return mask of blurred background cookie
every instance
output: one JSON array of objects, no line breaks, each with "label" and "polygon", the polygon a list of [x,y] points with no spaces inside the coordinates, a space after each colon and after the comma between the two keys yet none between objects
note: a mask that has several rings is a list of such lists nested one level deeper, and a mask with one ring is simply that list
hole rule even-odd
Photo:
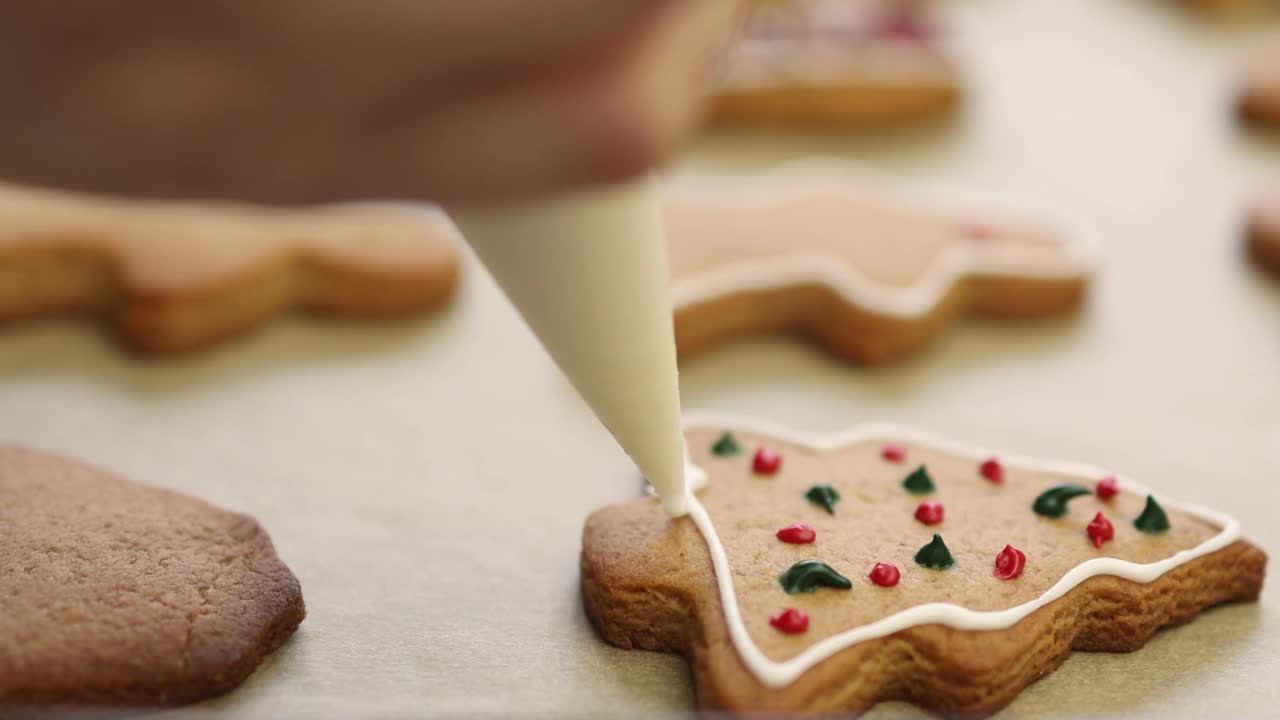
[{"label": "blurred background cookie", "polygon": [[678,350],[682,357],[735,338],[781,333],[811,336],[845,360],[871,364],[887,362],[921,348],[958,318],[970,314],[1001,318],[1033,318],[1067,312],[1081,303],[1093,264],[1080,245],[1079,231],[1051,218],[999,206],[997,197],[980,206],[961,195],[945,198],[935,189],[904,187],[848,164],[810,161],[749,176],[694,176],[668,189],[665,204]]},{"label": "blurred background cookie", "polygon": [[1260,264],[1280,274],[1280,192],[1275,192],[1258,200],[1250,216],[1248,232],[1248,246],[1251,256]]},{"label": "blurred background cookie", "polygon": [[142,352],[164,354],[194,350],[246,331],[292,308],[321,315],[360,318],[392,317],[430,309],[444,302],[453,291],[459,263],[455,228],[441,212],[386,206],[349,206],[304,210],[267,209],[240,205],[117,201],[76,194],[0,185],[0,322],[69,314],[96,316],[115,328],[124,344]]},{"label": "blurred background cookie", "polygon": [[1246,121],[1262,126],[1268,126],[1280,129],[1280,38],[1254,51],[1245,61],[1241,74],[1239,93],[1239,112]]},{"label": "blurred background cookie", "polygon": [[733,124],[848,126],[882,125],[941,114],[953,108],[961,96],[961,78],[955,62],[940,45],[939,30],[915,3],[904,0],[790,0],[757,4],[744,32],[728,56],[725,74],[711,101],[711,123]]},{"label": "blurred background cookie", "polygon": [[1265,8],[1270,0],[1184,0],[1185,4],[1192,9],[1205,15],[1220,18],[1235,18],[1257,12]]}]

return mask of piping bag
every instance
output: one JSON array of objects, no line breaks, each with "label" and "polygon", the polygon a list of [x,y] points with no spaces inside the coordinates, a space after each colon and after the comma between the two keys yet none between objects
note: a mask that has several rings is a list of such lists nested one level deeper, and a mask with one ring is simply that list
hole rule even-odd
[{"label": "piping bag", "polygon": [[646,177],[613,185],[586,189],[506,207],[450,212],[453,220],[519,313],[584,400],[656,490],[669,516],[686,515],[689,503],[666,248],[654,181]]}]

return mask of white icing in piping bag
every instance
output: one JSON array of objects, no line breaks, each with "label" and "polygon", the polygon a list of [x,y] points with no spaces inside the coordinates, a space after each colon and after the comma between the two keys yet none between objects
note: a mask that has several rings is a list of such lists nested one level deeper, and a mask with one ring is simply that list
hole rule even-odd
[{"label": "white icing in piping bag", "polygon": [[522,205],[478,211],[452,213],[452,217],[489,271],[575,388],[655,488],[670,516],[685,515],[689,507],[666,247],[655,190],[649,177],[613,186],[581,191]]}]

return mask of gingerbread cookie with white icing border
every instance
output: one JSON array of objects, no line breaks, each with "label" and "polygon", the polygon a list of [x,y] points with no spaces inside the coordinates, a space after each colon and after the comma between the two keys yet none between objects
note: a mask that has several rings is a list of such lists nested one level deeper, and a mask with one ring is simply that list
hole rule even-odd
[{"label": "gingerbread cookie with white icing border", "polygon": [[300,210],[270,209],[229,204],[127,201],[0,184],[0,323],[71,314],[101,318],[114,328],[125,345],[148,354],[173,354],[199,349],[244,332],[288,310],[353,319],[394,317],[430,309],[444,303],[453,291],[459,266],[458,235],[451,222],[439,211],[380,206],[350,206]]},{"label": "gingerbread cookie with white icing border", "polygon": [[1223,514],[1179,503],[1099,468],[992,453],[893,425],[866,426],[826,438],[814,438],[734,418],[703,417],[685,424],[691,462],[707,476],[686,518],[669,519],[655,498],[640,498],[598,510],[585,523],[580,585],[587,613],[606,641],[618,647],[681,653],[690,663],[699,707],[741,713],[857,713],[883,700],[903,700],[946,714],[987,714],[1008,705],[1024,687],[1052,671],[1073,651],[1136,651],[1159,628],[1189,621],[1207,606],[1259,597],[1267,556],[1240,537],[1239,523]]},{"label": "gingerbread cookie with white icing border", "polygon": [[1238,107],[1240,115],[1245,121],[1261,127],[1280,128],[1280,40],[1274,40],[1252,52],[1244,61],[1240,73]]},{"label": "gingerbread cookie with white icing border", "polygon": [[1250,255],[1258,264],[1280,274],[1280,192],[1276,192],[1258,200],[1251,212],[1247,234],[1247,244]]},{"label": "gingerbread cookie with white icing border", "polygon": [[723,77],[711,101],[710,118],[713,123],[818,126],[860,126],[889,123],[941,114],[953,109],[962,95],[960,74],[955,62],[942,46],[937,29],[912,3],[895,0],[790,0],[786,2],[762,4],[755,8],[741,37],[729,51]]},{"label": "gingerbread cookie with white icing border", "polygon": [[692,176],[669,184],[664,201],[678,350],[683,357],[733,338],[792,332],[813,337],[842,359],[867,364],[885,363],[924,346],[961,315],[1007,319],[1037,318],[1065,313],[1080,305],[1095,264],[1086,229],[1041,210],[1015,209],[1012,204],[936,188],[908,187],[841,163],[803,162],[747,177]]}]

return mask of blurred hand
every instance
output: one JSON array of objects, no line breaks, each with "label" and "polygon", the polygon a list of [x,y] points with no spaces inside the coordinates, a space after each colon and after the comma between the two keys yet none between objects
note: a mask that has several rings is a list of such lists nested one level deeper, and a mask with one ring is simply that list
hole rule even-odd
[{"label": "blurred hand", "polygon": [[737,14],[737,0],[224,0],[204,4],[159,0],[19,2],[0,4],[0,176],[84,190],[162,197],[217,197],[269,202],[310,202],[377,197],[421,199],[463,204],[514,199],[566,187],[628,177],[663,161],[692,128],[700,101]]}]

